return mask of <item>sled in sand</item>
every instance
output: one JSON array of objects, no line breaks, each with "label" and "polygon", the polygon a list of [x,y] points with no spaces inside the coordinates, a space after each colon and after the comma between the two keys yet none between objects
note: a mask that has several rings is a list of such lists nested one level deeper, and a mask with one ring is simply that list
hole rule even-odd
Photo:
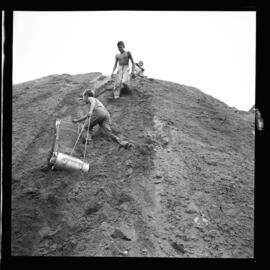
[{"label": "sled in sand", "polygon": [[[87,143],[88,140],[86,140],[84,151],[84,159],[82,160],[78,157],[73,156],[75,148],[83,131],[84,127],[80,127],[80,126],[71,122],[64,120],[56,119],[55,128],[56,128],[55,132],[55,136],[51,151],[50,151],[48,159],[50,165],[52,166],[52,170],[61,169],[71,171],[76,171],[89,172],[89,163],[85,162],[85,158]],[[80,154],[77,150],[74,155],[79,156]]]}]

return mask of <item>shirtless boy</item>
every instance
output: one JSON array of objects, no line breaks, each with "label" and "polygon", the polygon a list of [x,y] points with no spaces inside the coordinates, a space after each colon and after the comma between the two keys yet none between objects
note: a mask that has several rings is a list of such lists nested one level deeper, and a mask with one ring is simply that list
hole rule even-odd
[{"label": "shirtless boy", "polygon": [[[82,117],[78,119],[73,119],[72,121],[73,123],[77,123],[85,120],[88,119],[86,124],[84,128],[86,133],[88,132],[88,125],[89,127],[89,131],[91,131],[92,130],[94,126],[98,124],[100,128],[104,131],[107,136],[111,138],[116,142],[122,147],[129,149],[130,147],[134,147],[134,145],[133,144],[128,142],[129,141],[122,140],[117,136],[113,134],[111,127],[111,119],[110,115],[108,111],[102,103],[96,98],[94,98],[94,94],[93,91],[91,91],[85,90],[83,94],[83,99],[86,104],[90,104],[90,107],[89,112]],[[87,138],[87,134],[83,136]]]},{"label": "shirtless boy", "polygon": [[134,72],[135,64],[133,60],[132,56],[130,52],[124,50],[125,46],[123,41],[119,41],[117,44],[118,49],[120,53],[121,54],[117,54],[115,58],[115,62],[111,76],[113,79],[113,75],[118,63],[119,63],[116,76],[114,88],[114,97],[115,99],[119,98],[120,92],[122,88],[127,87],[128,87],[127,84],[130,78],[129,77],[129,60],[131,61],[132,65],[132,73]]}]

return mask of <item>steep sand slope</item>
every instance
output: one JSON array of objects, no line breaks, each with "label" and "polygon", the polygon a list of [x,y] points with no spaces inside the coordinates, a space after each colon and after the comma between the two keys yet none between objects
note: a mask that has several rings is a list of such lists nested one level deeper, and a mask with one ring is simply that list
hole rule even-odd
[{"label": "steep sand slope", "polygon": [[[88,149],[86,158],[90,164],[90,171],[86,174],[62,171],[41,171],[53,142],[55,118],[60,118],[68,121],[88,110],[76,99],[85,88],[96,86],[98,92],[111,85],[109,78],[98,72],[73,76],[67,74],[50,76],[22,84],[14,85],[13,93],[12,214],[12,255],[76,256],[222,257],[247,258],[253,257],[254,225],[254,137],[252,133],[254,126],[254,114],[234,109],[195,88],[170,82],[153,79],[132,79],[130,92],[125,92],[119,100],[113,100],[111,91],[98,96],[111,114],[114,132],[133,141],[136,147],[131,150],[119,149],[117,144],[107,139],[96,130],[96,135]],[[84,145],[78,145],[82,153]]]}]

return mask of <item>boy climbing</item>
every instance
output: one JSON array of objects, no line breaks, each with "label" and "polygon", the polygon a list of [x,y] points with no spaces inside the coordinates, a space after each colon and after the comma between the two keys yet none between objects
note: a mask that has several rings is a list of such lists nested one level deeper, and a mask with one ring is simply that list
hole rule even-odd
[{"label": "boy climbing", "polygon": [[123,41],[119,41],[117,44],[118,49],[120,52],[120,54],[117,54],[115,58],[115,62],[111,76],[112,79],[116,68],[118,63],[119,63],[115,80],[114,91],[114,97],[115,99],[119,98],[120,93],[121,89],[128,86],[127,84],[130,78],[129,77],[129,60],[131,61],[132,65],[132,73],[134,72],[135,64],[131,55],[130,51],[125,51],[125,46]]},{"label": "boy climbing", "polygon": [[73,119],[72,121],[73,123],[77,123],[87,119],[88,117],[88,120],[84,128],[85,128],[86,133],[89,125],[89,131],[91,131],[94,126],[98,124],[99,124],[100,127],[105,133],[108,136],[118,143],[120,146],[128,149],[134,145],[132,144],[127,141],[122,140],[118,137],[112,133],[111,126],[111,120],[110,115],[106,108],[104,106],[98,99],[93,97],[94,95],[93,91],[86,90],[83,94],[83,100],[84,100],[86,104],[90,103],[90,109],[88,113],[84,116],[79,119]]}]

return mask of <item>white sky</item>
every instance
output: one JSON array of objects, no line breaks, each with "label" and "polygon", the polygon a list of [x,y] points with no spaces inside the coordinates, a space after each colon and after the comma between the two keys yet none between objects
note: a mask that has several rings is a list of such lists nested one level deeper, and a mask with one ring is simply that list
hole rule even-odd
[{"label": "white sky", "polygon": [[205,93],[213,96],[231,106],[241,110],[249,110],[255,103],[255,75],[256,23],[256,11],[250,11],[109,11],[100,11],[40,12],[15,11],[14,16],[13,41],[13,83],[19,83],[50,75],[67,73],[72,75],[82,73],[101,72],[105,75],[110,75],[113,68],[115,55],[118,51],[116,44],[119,40],[123,40],[125,44],[125,49],[131,51],[135,63],[142,59],[145,69],[145,75],[152,78],[170,81],[198,88]]}]

